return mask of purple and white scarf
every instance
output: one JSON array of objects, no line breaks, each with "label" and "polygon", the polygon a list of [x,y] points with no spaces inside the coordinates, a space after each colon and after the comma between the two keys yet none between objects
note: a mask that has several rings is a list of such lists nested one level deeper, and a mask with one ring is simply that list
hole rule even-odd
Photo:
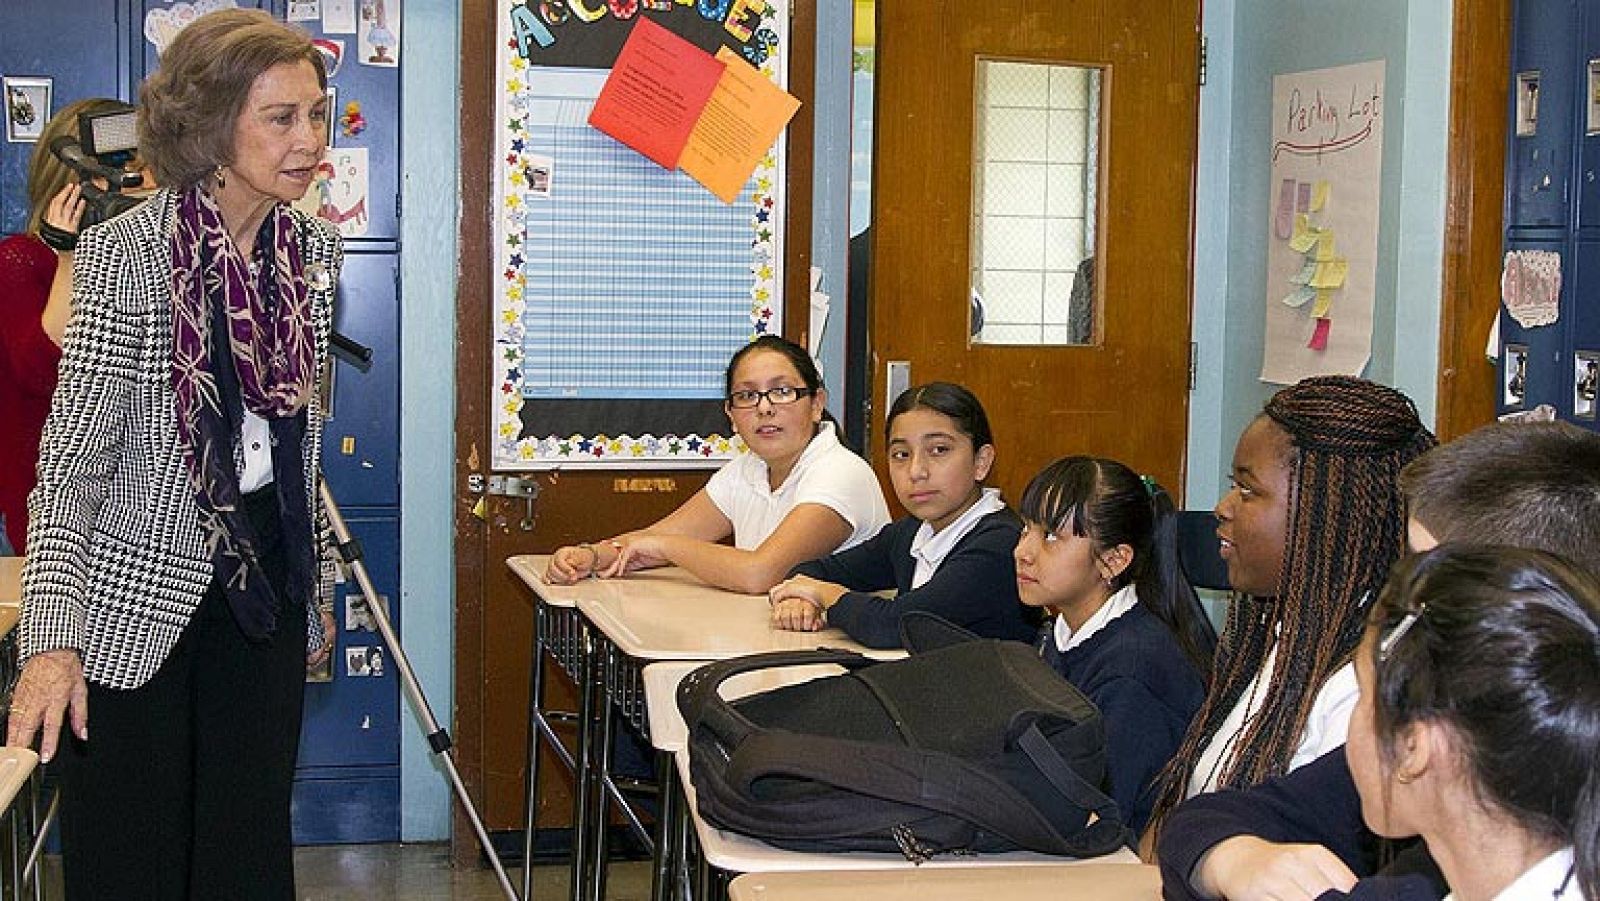
[{"label": "purple and white scarf", "polygon": [[[279,435],[278,421],[299,419],[311,396],[317,375],[312,312],[292,217],[285,206],[276,204],[263,223],[251,266],[233,242],[214,199],[198,185],[181,191],[172,242],[173,358],[172,381],[176,394],[178,436],[199,510],[208,551],[237,622],[247,637],[261,641],[274,632],[281,603],[261,569],[252,527],[243,510],[235,458],[235,412],[226,409],[237,384],[237,403],[273,424],[274,438]],[[311,551],[310,535],[288,525],[310,524],[300,466],[275,467],[277,487],[295,571],[304,568],[298,557]],[[231,359],[213,359],[212,323],[225,323]],[[218,378],[217,367],[231,364],[238,379]],[[299,444],[287,451],[299,458]]]}]

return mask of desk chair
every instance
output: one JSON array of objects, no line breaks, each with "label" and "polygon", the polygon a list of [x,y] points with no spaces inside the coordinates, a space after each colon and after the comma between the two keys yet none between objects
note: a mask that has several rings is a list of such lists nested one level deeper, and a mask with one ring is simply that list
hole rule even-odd
[{"label": "desk chair", "polygon": [[1176,513],[1176,541],[1180,565],[1186,577],[1195,588],[1227,592],[1231,590],[1226,563],[1220,558],[1220,543],[1216,535],[1217,519],[1211,511],[1184,510]]}]

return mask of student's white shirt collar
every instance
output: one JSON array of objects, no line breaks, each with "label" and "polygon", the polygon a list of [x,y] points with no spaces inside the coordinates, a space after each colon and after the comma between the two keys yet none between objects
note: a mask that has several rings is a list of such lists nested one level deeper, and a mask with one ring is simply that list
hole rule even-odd
[{"label": "student's white shirt collar", "polygon": [[1111,595],[1103,605],[1074,633],[1063,616],[1057,615],[1054,626],[1054,638],[1058,651],[1064,653],[1082,644],[1113,621],[1132,609],[1138,603],[1134,584],[1129,584]]},{"label": "student's white shirt collar", "polygon": [[924,522],[914,536],[910,552],[916,563],[911,588],[919,588],[929,580],[947,555],[978,523],[986,515],[1004,509],[1005,505],[997,488],[984,488],[979,499],[956,519],[936,534],[929,523]]},{"label": "student's white shirt collar", "polygon": [[817,430],[781,485],[776,489],[771,488],[768,481],[769,467],[765,461],[751,453],[755,465],[746,467],[743,474],[751,487],[759,491],[761,496],[776,497],[793,488],[800,481],[795,477],[820,456],[826,455],[839,444],[832,422],[824,420],[818,424]]},{"label": "student's white shirt collar", "polygon": [[[1551,854],[1526,871],[1512,883],[1495,896],[1494,901],[1546,901],[1553,898],[1563,901],[1582,901],[1583,896],[1574,876],[1569,877],[1573,864],[1574,852],[1570,845]],[[1454,901],[1455,896],[1453,892],[1445,897],[1444,901]]]}]

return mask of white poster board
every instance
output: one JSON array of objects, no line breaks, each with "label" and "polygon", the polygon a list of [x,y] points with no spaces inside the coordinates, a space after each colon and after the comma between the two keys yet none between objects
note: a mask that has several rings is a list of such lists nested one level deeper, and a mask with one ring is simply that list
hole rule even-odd
[{"label": "white poster board", "polygon": [[1370,357],[1376,268],[1382,153],[1385,61],[1379,60],[1333,68],[1274,76],[1264,351],[1261,380],[1287,385],[1312,375],[1361,375]]}]

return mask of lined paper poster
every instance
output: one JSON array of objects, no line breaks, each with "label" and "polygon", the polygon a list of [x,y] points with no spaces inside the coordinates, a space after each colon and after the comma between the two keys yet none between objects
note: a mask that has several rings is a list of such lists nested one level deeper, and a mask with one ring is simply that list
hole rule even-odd
[{"label": "lined paper poster", "polygon": [[724,459],[737,449],[721,406],[723,369],[737,347],[781,323],[783,164],[780,140],[766,153],[731,205],[681,171],[669,171],[589,124],[596,100],[631,29],[642,19],[667,28],[711,55],[726,48],[781,85],[786,11],[768,0],[731,0],[693,4],[644,0],[636,4],[506,4],[501,18],[497,243],[493,466],[501,470],[613,464],[681,466]]}]

